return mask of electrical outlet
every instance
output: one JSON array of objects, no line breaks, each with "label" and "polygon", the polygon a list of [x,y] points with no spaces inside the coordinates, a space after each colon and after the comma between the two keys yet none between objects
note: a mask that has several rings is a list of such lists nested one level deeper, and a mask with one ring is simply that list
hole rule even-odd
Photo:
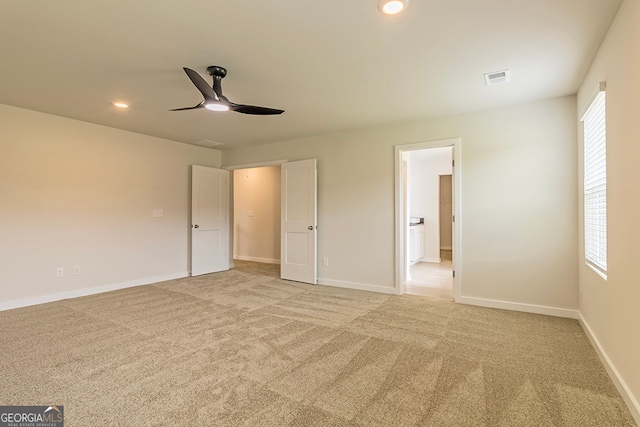
[{"label": "electrical outlet", "polygon": [[63,277],[64,275],[64,267],[57,267],[56,272],[56,277]]},{"label": "electrical outlet", "polygon": [[323,257],[322,262],[323,267],[327,267],[329,266],[329,262],[328,258],[324,258]]},{"label": "electrical outlet", "polygon": [[75,275],[79,275],[80,273],[80,267],[81,266],[77,265],[75,266],[74,266],[73,270],[73,274]]}]

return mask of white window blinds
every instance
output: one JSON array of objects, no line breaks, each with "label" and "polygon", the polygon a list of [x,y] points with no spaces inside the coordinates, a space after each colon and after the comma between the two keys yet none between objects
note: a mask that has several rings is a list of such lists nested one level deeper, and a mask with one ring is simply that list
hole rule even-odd
[{"label": "white window blinds", "polygon": [[607,185],[606,178],[606,113],[604,83],[601,83],[599,92],[583,116],[584,128],[584,232],[585,258],[587,263],[606,276],[607,268],[607,204],[606,189]]}]

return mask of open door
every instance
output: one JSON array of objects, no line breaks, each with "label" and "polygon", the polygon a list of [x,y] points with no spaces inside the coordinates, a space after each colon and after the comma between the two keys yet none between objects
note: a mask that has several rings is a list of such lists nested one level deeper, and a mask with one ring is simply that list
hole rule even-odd
[{"label": "open door", "polygon": [[316,159],[283,163],[281,175],[281,278],[291,280],[313,284],[317,284],[317,188]]},{"label": "open door", "polygon": [[191,276],[229,270],[229,171],[194,165],[192,169],[191,260]]}]

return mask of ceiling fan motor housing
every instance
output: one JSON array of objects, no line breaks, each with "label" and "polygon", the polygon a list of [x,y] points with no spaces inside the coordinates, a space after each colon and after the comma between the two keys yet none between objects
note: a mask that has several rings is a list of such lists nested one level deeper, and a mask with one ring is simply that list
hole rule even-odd
[{"label": "ceiling fan motor housing", "polygon": [[208,74],[215,77],[219,77],[223,78],[227,75],[227,71],[225,68],[218,66],[208,66],[207,69]]}]

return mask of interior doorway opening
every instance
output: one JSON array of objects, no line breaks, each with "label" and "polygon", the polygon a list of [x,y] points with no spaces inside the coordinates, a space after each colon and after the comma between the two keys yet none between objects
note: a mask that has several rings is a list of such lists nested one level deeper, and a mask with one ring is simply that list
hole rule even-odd
[{"label": "interior doorway opening", "polygon": [[245,165],[228,166],[227,170],[232,170],[231,215],[230,264],[235,266],[236,260],[241,262],[250,261],[264,264],[279,265],[280,278],[317,285],[317,159],[307,159],[294,161],[277,161]]},{"label": "interior doorway opening", "polygon": [[[408,276],[405,285],[405,293],[423,295],[448,299],[453,299],[453,278],[451,238],[452,222],[452,213],[451,209],[452,195],[451,186],[448,187],[449,194],[445,194],[447,181],[445,177],[451,177],[453,158],[452,146],[409,151],[404,153],[408,170],[406,212],[409,216],[408,234],[409,252],[407,259]],[[443,241],[449,241],[447,249],[442,246]],[[449,213],[448,217],[443,217],[448,207]],[[445,230],[449,230],[449,236],[445,235]]]},{"label": "interior doorway opening", "polygon": [[281,251],[281,166],[276,164],[271,166],[255,167],[233,170],[233,256],[234,264],[238,261],[249,261],[277,265],[279,270]]},{"label": "interior doorway opening", "polygon": [[460,139],[454,139],[396,146],[396,286],[399,293],[408,293],[455,300],[460,294],[460,218],[459,214],[460,202]]}]

